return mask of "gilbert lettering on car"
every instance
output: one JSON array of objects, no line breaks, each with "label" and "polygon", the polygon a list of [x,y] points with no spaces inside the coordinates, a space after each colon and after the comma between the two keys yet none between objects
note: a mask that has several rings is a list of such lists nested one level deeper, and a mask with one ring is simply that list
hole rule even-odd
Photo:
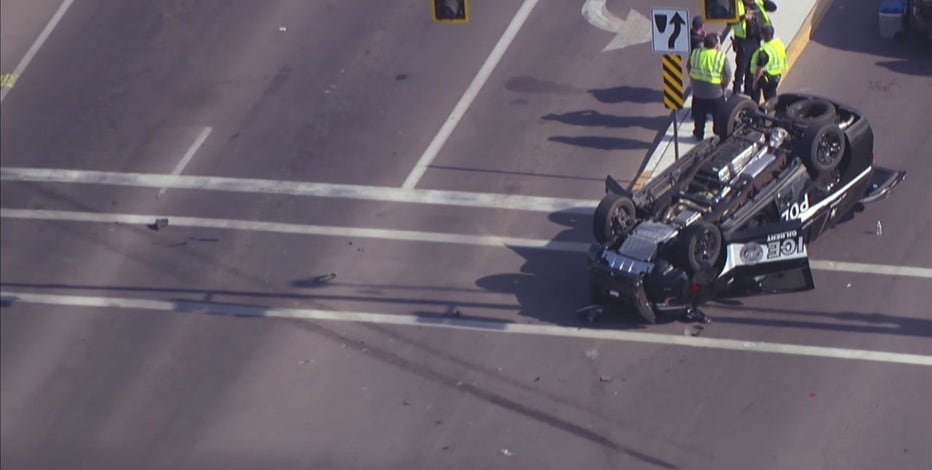
[{"label": "gilbert lettering on car", "polygon": [[808,244],[872,202],[887,196],[905,177],[905,173],[874,166],[874,136],[867,118],[856,110],[824,98],[799,94],[782,94],[759,107],[743,95],[734,95],[727,103],[726,138],[713,137],[702,142],[636,192],[629,191],[608,175],[605,195],[594,212],[593,227],[596,242],[590,250],[589,277],[593,303],[629,308],[651,323],[664,314],[693,314],[698,306],[711,299],[801,291],[815,288],[808,260]]}]

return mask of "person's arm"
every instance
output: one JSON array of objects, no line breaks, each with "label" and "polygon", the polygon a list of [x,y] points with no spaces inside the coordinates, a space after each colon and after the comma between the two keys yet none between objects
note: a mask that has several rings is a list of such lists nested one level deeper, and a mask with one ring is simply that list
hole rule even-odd
[{"label": "person's arm", "polygon": [[733,75],[733,70],[729,62],[726,59],[725,64],[723,69],[722,86],[722,91],[727,90],[731,83]]},{"label": "person's arm", "polygon": [[767,64],[769,62],[769,58],[766,52],[760,51],[758,55],[757,68],[758,68],[754,78],[753,84],[753,88],[757,88],[758,83],[764,72],[764,68]]}]

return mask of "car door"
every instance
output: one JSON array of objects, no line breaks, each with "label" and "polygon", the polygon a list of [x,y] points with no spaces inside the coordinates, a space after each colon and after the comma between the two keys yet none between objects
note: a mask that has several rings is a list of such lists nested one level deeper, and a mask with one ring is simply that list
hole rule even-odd
[{"label": "car door", "polygon": [[808,240],[800,220],[795,219],[746,230],[734,232],[725,240],[725,264],[716,283],[716,297],[736,297],[804,291],[814,289],[814,284],[809,263],[807,247]]}]

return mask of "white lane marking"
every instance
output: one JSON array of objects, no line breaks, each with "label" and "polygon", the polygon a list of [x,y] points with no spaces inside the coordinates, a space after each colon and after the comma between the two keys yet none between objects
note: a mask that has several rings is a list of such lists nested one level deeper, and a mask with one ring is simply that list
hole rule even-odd
[{"label": "white lane marking", "polygon": [[162,187],[172,189],[187,189],[339,198],[408,203],[413,203],[545,212],[549,213],[569,210],[590,215],[596,205],[593,200],[485,193],[458,191],[403,189],[386,187],[238,178],[131,173],[76,170],[4,167],[0,169],[0,181],[95,184],[137,187]]},{"label": "white lane marking", "polygon": [[504,321],[444,318],[410,315],[297,308],[272,308],[228,305],[194,301],[170,301],[135,298],[46,294],[9,291],[0,291],[0,295],[9,304],[24,303],[99,308],[135,309],[189,313],[193,313],[297,319],[315,321],[334,321],[412,326],[557,337],[594,339],[688,347],[867,361],[924,366],[932,366],[932,356],[878,351],[738,340],[702,337],[687,337],[678,335],[603,329],[590,329],[549,325],[515,323]]},{"label": "white lane marking", "polygon": [[932,279],[932,269],[920,267],[902,266],[846,262],[819,260],[810,260],[810,265],[813,269],[830,271],[851,272],[856,273],[886,275],[896,275]]},{"label": "white lane marking", "polygon": [[400,230],[311,225],[239,220],[156,215],[120,214],[43,210],[27,210],[2,208],[0,212],[0,218],[99,223],[150,224],[158,218],[167,218],[172,226],[237,230],[306,235],[369,238],[386,240],[457,244],[492,247],[527,247],[563,251],[586,251],[589,245],[584,243],[513,237],[488,236]]},{"label": "white lane marking", "polygon": [[651,42],[651,25],[649,20],[634,9],[630,9],[626,21],[619,18],[608,11],[605,0],[586,0],[581,11],[583,17],[592,25],[602,30],[616,34],[612,40],[603,48],[603,52],[620,49],[633,45]]},{"label": "white lane marking", "polygon": [[524,0],[521,6],[490,54],[448,117],[402,185],[402,189],[411,189],[415,187],[443,146],[460,120],[466,112],[482,87],[506,51],[537,3],[537,0]]},{"label": "white lane marking", "polygon": [[[457,234],[400,230],[309,225],[258,221],[157,215],[125,214],[1,208],[0,218],[52,221],[99,223],[148,224],[159,218],[169,218],[171,226],[253,231],[290,234],[370,238],[386,240],[457,244],[492,247],[522,247],[571,252],[588,252],[590,243],[514,237]],[[923,278],[932,279],[932,268],[829,261],[825,260],[810,260],[811,268],[818,270]]]},{"label": "white lane marking", "polygon": [[[208,126],[203,129],[199,134],[192,145],[189,148],[181,160],[176,166],[172,172],[170,177],[177,177],[183,170],[193,157],[212,131],[212,128]],[[160,195],[164,194],[167,189],[166,187],[162,187],[159,192]]]},{"label": "white lane marking", "polygon": [[[60,21],[74,0],[64,0],[36,39],[26,53],[12,73],[13,77],[21,77],[23,73],[34,57]],[[0,92],[0,102],[3,101],[12,88],[3,88]]]}]

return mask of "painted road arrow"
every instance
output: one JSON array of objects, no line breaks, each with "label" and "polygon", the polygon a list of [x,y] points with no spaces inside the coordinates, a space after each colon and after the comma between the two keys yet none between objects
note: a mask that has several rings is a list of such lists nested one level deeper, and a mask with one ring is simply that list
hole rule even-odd
[{"label": "painted road arrow", "polygon": [[620,49],[633,45],[651,42],[651,25],[648,19],[632,8],[629,12],[627,18],[623,20],[615,16],[606,9],[606,0],[586,0],[582,8],[582,15],[591,25],[608,32],[615,33],[615,37],[604,47],[603,52]]}]

